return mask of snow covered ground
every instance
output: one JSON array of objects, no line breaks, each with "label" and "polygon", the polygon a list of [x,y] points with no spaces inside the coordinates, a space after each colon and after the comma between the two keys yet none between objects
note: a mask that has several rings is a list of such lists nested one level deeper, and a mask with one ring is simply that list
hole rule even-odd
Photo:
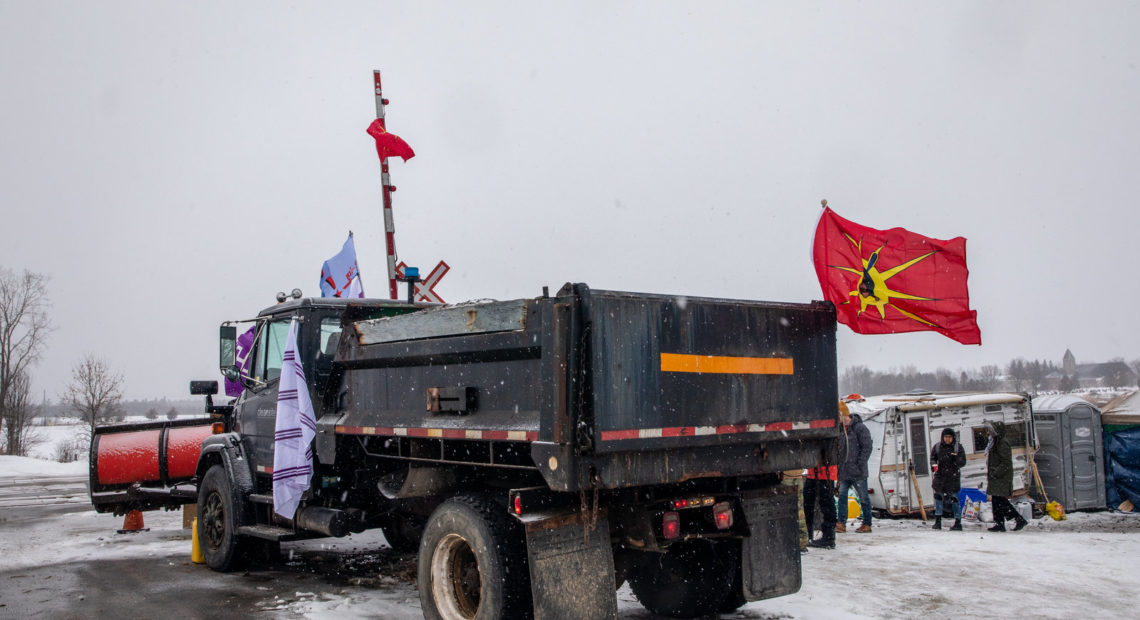
[{"label": "snow covered ground", "polygon": [[[877,521],[873,534],[842,533],[835,551],[814,550],[803,556],[803,588],[795,595],[750,604],[725,618],[850,618],[997,617],[1001,616],[1135,618],[1136,592],[1140,591],[1140,572],[1133,567],[1140,554],[1140,518],[1114,513],[1074,513],[1064,522],[1036,518],[1022,533],[990,534],[981,524],[968,524],[964,532],[934,531],[918,520]],[[8,569],[99,559],[165,558],[170,563],[186,563],[190,552],[190,532],[182,529],[180,512],[146,512],[147,533],[116,535],[123,519],[88,511],[61,515],[17,527],[0,524],[0,553]],[[274,594],[263,604],[268,615],[281,617],[420,619],[421,615],[415,586],[399,576],[378,575],[376,579],[323,591]],[[354,553],[385,548],[381,534],[370,532],[337,540],[320,540],[284,545],[285,552],[319,548]],[[620,618],[653,618],[638,604],[627,586],[618,592]],[[16,457],[5,457],[0,466],[6,473]],[[26,477],[29,463],[22,463],[20,477]]]},{"label": "snow covered ground", "polygon": [[[750,604],[724,618],[917,618],[960,616],[993,618],[1010,616],[1136,618],[1140,575],[1134,564],[1140,556],[1140,516],[1099,512],[1071,514],[1066,521],[1056,522],[1047,517],[1036,519],[1022,532],[994,534],[985,531],[985,524],[966,524],[965,532],[934,531],[917,519],[875,521],[873,534],[840,533],[836,550],[813,550],[803,556],[803,587],[794,595]],[[0,555],[7,570],[100,559],[160,559],[179,566],[189,560],[190,532],[181,528],[181,512],[147,512],[145,521],[149,531],[131,535],[116,535],[123,518],[90,510],[16,523],[0,521]],[[268,593],[262,608],[268,617],[416,619],[422,617],[416,591],[405,575],[382,575],[346,586],[319,588],[309,592]],[[87,475],[86,461],[64,464],[29,458],[0,456],[0,486],[33,477],[70,477]],[[335,540],[318,540],[284,545],[285,553],[319,549],[358,554],[384,549],[383,536],[376,531]],[[639,605],[627,586],[617,592],[620,618],[653,618]]]}]

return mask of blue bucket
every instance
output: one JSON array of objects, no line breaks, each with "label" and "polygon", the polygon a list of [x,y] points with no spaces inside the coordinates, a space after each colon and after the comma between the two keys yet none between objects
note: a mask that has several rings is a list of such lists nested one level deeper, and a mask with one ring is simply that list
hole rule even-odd
[{"label": "blue bucket", "polygon": [[967,500],[978,502],[985,502],[987,497],[986,493],[976,488],[962,488],[959,492],[959,505],[965,507]]}]

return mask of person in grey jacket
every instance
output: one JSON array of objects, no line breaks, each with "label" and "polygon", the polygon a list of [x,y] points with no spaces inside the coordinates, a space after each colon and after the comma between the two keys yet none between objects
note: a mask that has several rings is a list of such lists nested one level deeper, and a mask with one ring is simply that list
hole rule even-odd
[{"label": "person in grey jacket", "polygon": [[871,532],[872,520],[870,499],[868,492],[868,462],[872,449],[872,440],[870,432],[858,414],[851,415],[845,403],[840,402],[840,420],[842,424],[840,431],[838,458],[839,462],[838,475],[839,480],[838,493],[839,499],[836,532],[845,532],[848,511],[847,498],[849,489],[854,488],[860,505],[862,524],[855,532],[867,533]]}]

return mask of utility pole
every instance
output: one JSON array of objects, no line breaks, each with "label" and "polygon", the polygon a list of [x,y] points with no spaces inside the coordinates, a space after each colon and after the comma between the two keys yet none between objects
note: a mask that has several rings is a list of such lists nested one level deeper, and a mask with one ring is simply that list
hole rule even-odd
[{"label": "utility pole", "polygon": [[[389,284],[389,298],[394,300],[398,298],[396,274],[396,256],[394,238],[394,225],[391,193],[395,191],[395,187],[391,185],[388,158],[382,156],[381,161],[383,208],[387,254],[387,265]],[[379,70],[374,70],[374,83],[377,118],[386,131],[385,116],[385,107],[388,101],[382,97],[381,75]]]}]

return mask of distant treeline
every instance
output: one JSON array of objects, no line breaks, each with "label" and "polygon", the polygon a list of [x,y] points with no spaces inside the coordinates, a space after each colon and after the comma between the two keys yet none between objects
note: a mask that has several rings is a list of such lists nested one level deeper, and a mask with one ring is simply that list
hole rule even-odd
[{"label": "distant treeline", "polygon": [[[204,401],[195,399],[176,400],[162,399],[123,400],[117,403],[114,417],[121,418],[141,416],[150,419],[165,419],[203,414],[204,410]],[[39,417],[46,418],[73,417],[77,414],[65,403],[49,402],[43,406]]]},{"label": "distant treeline", "polygon": [[1140,358],[1127,362],[1121,357],[1097,364],[1078,365],[1069,375],[1056,363],[1048,360],[1016,358],[1003,367],[993,365],[953,372],[944,368],[937,368],[933,373],[910,366],[885,370],[873,370],[865,366],[851,366],[839,375],[839,394],[894,394],[916,390],[925,390],[930,392],[1007,390],[1034,394],[1044,391],[1067,392],[1080,389],[1097,388],[1135,388],[1140,372]]},{"label": "distant treeline", "polygon": [[[1005,367],[990,365],[955,372],[940,367],[932,372],[918,370],[914,365],[880,371],[864,366],[849,367],[839,376],[839,389],[841,394],[857,393],[871,395],[901,393],[913,390],[940,391],[987,391],[1002,390],[1023,391],[1034,395],[1041,391],[1058,391],[1065,392],[1085,387],[1078,378],[1064,373],[1056,363],[1046,360],[1029,360],[1018,358],[1009,362]],[[1120,357],[1098,366],[1103,367],[1105,375],[1097,378],[1096,387],[1136,387],[1136,377],[1140,375],[1140,358],[1127,363]]]},{"label": "distant treeline", "polygon": [[1001,389],[1004,374],[1000,366],[988,365],[976,370],[963,370],[956,373],[944,368],[938,368],[932,372],[920,371],[914,366],[877,371],[865,366],[854,366],[845,369],[839,378],[839,389],[841,394],[858,393],[869,395],[901,393],[913,390],[944,391],[991,391]]}]

